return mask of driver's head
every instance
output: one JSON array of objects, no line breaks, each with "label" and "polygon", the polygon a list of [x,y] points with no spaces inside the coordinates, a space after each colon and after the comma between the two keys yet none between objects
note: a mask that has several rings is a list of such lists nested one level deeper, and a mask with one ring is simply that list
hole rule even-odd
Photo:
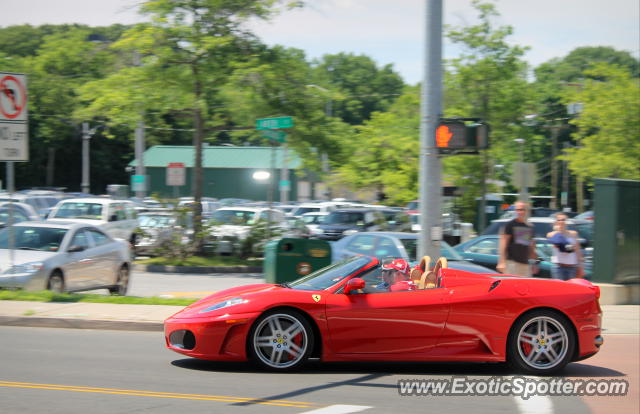
[{"label": "driver's head", "polygon": [[407,280],[409,277],[409,272],[410,268],[409,264],[406,260],[402,259],[394,259],[388,262],[382,264],[382,275],[385,282],[389,284],[393,284],[403,280]]}]

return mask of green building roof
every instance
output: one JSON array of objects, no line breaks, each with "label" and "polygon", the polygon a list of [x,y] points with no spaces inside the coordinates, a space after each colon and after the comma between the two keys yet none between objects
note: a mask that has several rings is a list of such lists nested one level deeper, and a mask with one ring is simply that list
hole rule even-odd
[{"label": "green building roof", "polygon": [[[262,168],[267,169],[271,167],[272,147],[228,146],[203,146],[203,168],[236,168],[240,169],[249,168],[253,169]],[[148,148],[144,153],[143,158],[145,167],[167,167],[169,163],[183,163],[186,168],[194,167],[194,146],[171,146],[159,145]],[[301,167],[301,160],[290,148],[287,153],[287,168],[294,169]],[[275,147],[275,168],[281,168],[284,150],[280,147]],[[137,165],[137,160],[133,159],[128,165],[133,166]]]}]

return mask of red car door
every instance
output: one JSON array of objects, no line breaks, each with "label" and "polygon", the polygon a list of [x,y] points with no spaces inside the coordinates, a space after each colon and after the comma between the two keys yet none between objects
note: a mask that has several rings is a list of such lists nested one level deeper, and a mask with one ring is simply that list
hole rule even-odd
[{"label": "red car door", "polygon": [[359,353],[424,353],[435,346],[442,332],[449,312],[448,297],[448,288],[431,289],[397,292],[349,294],[336,293],[327,296],[326,311],[331,348],[334,353],[344,354]]}]

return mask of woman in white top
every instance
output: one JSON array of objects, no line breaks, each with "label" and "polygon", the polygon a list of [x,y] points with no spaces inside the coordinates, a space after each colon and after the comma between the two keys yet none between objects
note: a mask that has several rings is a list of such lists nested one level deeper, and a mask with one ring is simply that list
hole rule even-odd
[{"label": "woman in white top", "polygon": [[553,232],[547,233],[547,238],[553,243],[552,268],[552,279],[568,280],[577,277],[583,277],[584,273],[583,269],[581,249],[578,239],[578,235],[576,231],[568,230],[566,225],[567,217],[565,214],[557,214]]}]

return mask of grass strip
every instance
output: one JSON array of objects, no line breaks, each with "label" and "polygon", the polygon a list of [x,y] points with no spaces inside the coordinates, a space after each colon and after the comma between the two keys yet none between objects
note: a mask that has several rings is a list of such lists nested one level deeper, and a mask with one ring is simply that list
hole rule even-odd
[{"label": "grass strip", "polygon": [[181,298],[143,297],[127,296],[114,296],[91,294],[67,293],[54,293],[50,291],[32,291],[10,290],[0,290],[0,300],[28,301],[41,302],[51,302],[74,303],[78,302],[91,303],[131,304],[150,305],[163,305],[186,306],[198,300],[199,299]]}]

